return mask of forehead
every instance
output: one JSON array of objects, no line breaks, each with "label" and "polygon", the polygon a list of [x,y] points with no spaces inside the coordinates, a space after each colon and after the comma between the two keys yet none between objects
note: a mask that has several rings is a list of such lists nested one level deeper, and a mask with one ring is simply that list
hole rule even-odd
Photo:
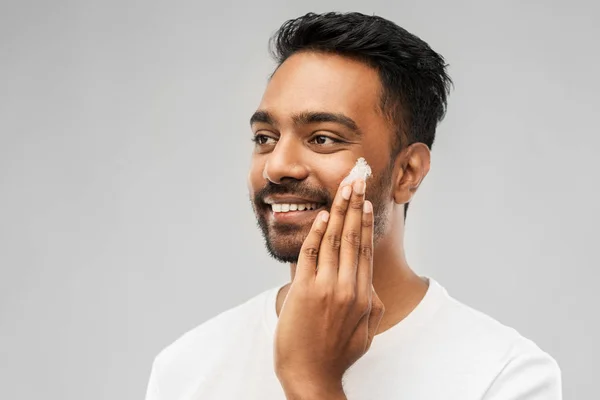
[{"label": "forehead", "polygon": [[374,69],[363,63],[349,58],[337,55],[312,52],[301,52],[293,55],[286,60],[273,75],[267,86],[259,108],[270,111],[282,118],[289,115],[309,110],[342,113],[354,119],[360,124],[362,119],[365,124],[370,119],[378,116],[380,93],[380,81],[377,73]]}]

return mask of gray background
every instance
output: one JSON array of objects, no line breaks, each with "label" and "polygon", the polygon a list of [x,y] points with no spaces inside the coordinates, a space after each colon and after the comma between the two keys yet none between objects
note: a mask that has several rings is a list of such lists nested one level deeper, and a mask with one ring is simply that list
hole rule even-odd
[{"label": "gray background", "polygon": [[409,210],[406,243],[409,261],[419,274],[434,276],[458,299],[519,330],[556,358],[563,370],[565,399],[596,398],[600,335],[597,242],[599,190],[598,75],[599,6],[594,2],[478,1],[259,1],[249,3],[224,1],[209,5],[200,2],[114,1],[33,1],[1,2],[0,23],[0,399],[142,399],[153,357],[183,332],[289,277],[288,269],[267,257],[247,198],[246,177],[251,148],[248,118],[257,106],[273,64],[267,53],[267,39],[284,21],[310,11],[357,11],[384,16],[422,37],[447,58],[456,87],[433,150],[432,170]]}]

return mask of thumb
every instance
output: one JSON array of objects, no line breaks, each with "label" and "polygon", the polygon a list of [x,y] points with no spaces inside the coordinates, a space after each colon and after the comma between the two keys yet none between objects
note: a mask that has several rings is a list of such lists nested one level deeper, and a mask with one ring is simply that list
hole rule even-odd
[{"label": "thumb", "polygon": [[377,331],[385,311],[385,307],[383,303],[378,296],[373,287],[372,292],[372,304],[370,313],[368,319],[368,328],[367,351],[370,349],[372,342]]}]

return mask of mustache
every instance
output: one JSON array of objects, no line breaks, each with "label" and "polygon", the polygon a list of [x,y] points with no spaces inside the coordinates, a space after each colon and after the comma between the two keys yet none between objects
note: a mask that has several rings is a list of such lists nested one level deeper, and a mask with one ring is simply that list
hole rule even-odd
[{"label": "mustache", "polygon": [[286,195],[304,198],[314,199],[320,203],[326,204],[330,204],[330,196],[326,189],[309,187],[300,181],[287,181],[279,184],[275,184],[269,181],[266,186],[265,186],[255,193],[254,198],[255,205],[264,202],[264,198],[271,195]]}]

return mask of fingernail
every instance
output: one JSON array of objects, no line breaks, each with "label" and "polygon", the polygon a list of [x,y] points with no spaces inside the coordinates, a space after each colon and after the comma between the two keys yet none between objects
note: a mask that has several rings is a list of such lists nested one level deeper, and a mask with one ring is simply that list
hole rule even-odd
[{"label": "fingernail", "polygon": [[364,180],[360,179],[360,180],[355,181],[353,185],[354,186],[354,190],[357,194],[362,195],[365,193],[366,184]]},{"label": "fingernail", "polygon": [[327,222],[329,218],[329,213],[326,211],[324,211],[321,215],[321,219],[325,222]]},{"label": "fingernail", "polygon": [[349,184],[348,186],[345,186],[342,190],[342,196],[345,200],[349,200],[350,197],[352,192],[352,188]]},{"label": "fingernail", "polygon": [[363,212],[368,213],[372,212],[372,205],[370,201],[366,200],[363,205]]}]

